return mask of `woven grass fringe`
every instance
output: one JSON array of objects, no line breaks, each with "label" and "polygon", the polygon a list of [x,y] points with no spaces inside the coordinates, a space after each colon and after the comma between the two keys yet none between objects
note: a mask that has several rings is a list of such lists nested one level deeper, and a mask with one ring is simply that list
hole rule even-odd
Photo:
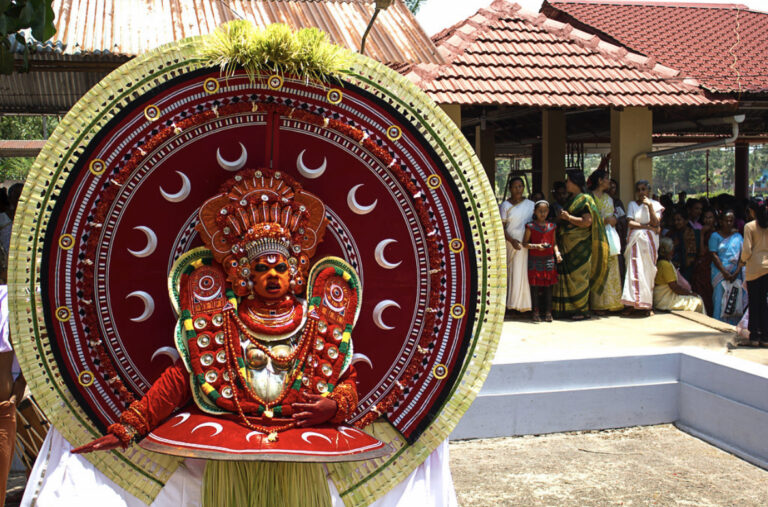
[{"label": "woven grass fringe", "polygon": [[203,507],[254,507],[259,506],[282,507],[331,507],[332,503],[323,464],[315,463],[273,462],[248,461],[242,462],[209,460],[206,465],[203,480],[202,501]]}]

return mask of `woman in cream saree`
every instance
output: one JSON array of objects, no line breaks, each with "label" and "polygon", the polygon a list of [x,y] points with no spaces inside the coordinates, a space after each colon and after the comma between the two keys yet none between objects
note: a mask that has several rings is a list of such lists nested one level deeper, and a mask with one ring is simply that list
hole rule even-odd
[{"label": "woman in cream saree", "polygon": [[[597,313],[622,311],[621,294],[622,289],[619,266],[618,254],[609,254],[606,260],[608,267],[606,280],[602,292],[590,291],[590,308]],[[613,198],[608,194],[611,184],[610,177],[606,171],[598,169],[591,174],[588,183],[601,218],[603,222],[607,237],[610,231],[619,242],[616,248],[620,249],[620,241],[615,230],[617,222]]]},{"label": "woman in cream saree", "polygon": [[506,239],[507,265],[507,296],[506,309],[526,312],[531,310],[531,301],[527,270],[528,266],[528,251],[522,247],[526,224],[532,221],[534,205],[533,201],[523,198],[523,182],[521,178],[515,177],[509,183],[510,197],[501,204],[500,211]]}]

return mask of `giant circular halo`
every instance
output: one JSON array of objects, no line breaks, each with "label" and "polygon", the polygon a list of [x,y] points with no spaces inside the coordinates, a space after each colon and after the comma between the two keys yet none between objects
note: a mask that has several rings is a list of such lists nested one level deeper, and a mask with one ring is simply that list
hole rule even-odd
[{"label": "giant circular halo", "polygon": [[[198,207],[238,169],[266,167],[284,171],[325,201],[329,226],[316,256],[339,255],[359,271],[363,294],[362,311],[353,335],[361,401],[351,423],[360,425],[394,447],[394,454],[365,464],[328,464],[332,479],[347,505],[369,504],[407,476],[451,432],[476,395],[487,374],[500,333],[503,310],[503,240],[493,192],[474,152],[446,114],[405,78],[367,57],[350,53],[351,66],[339,82],[321,83],[288,75],[259,74],[254,81],[242,69],[225,78],[199,55],[203,38],[193,38],[160,47],[123,65],[90,90],[67,114],[41,152],[28,177],[15,219],[9,271],[14,346],[34,396],[52,422],[74,446],[100,436],[132,400],[141,396],[174,358],[173,329],[176,317],[166,287],[173,260],[200,244],[194,229]],[[126,451],[86,455],[105,475],[138,498],[150,502],[179,464],[179,459],[133,447]]]}]

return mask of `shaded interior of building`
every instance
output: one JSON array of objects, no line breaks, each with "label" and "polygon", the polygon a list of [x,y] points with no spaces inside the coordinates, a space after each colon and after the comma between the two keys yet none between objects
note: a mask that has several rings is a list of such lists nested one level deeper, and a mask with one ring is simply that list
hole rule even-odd
[{"label": "shaded interior of building", "polygon": [[[651,178],[651,157],[635,158],[638,153],[702,150],[735,145],[735,160],[734,191],[737,196],[747,197],[748,156],[749,145],[768,143],[768,98],[757,97],[753,99],[744,99],[736,105],[722,105],[706,107],[646,107],[575,109],[548,109],[504,106],[444,106],[445,110],[461,127],[463,133],[475,149],[493,182],[498,160],[509,159],[513,175],[522,175],[532,191],[546,194],[555,181],[562,181],[566,167],[585,168],[585,158],[591,155],[605,158],[612,175],[619,183],[622,199],[632,195],[634,180]],[[735,123],[738,137],[733,141]]]}]

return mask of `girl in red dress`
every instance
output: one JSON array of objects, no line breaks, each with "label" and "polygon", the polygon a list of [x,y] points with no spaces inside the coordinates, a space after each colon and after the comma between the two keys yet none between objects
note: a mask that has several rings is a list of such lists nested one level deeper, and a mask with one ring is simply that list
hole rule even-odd
[{"label": "girl in red dress", "polygon": [[555,225],[547,221],[549,210],[549,202],[541,200],[534,205],[534,220],[526,225],[523,247],[529,249],[528,262],[528,275],[531,292],[532,308],[532,321],[541,322],[540,310],[544,312],[544,319],[547,323],[552,321],[552,288],[557,282],[557,273],[555,263],[559,263],[562,259],[555,241]]}]

